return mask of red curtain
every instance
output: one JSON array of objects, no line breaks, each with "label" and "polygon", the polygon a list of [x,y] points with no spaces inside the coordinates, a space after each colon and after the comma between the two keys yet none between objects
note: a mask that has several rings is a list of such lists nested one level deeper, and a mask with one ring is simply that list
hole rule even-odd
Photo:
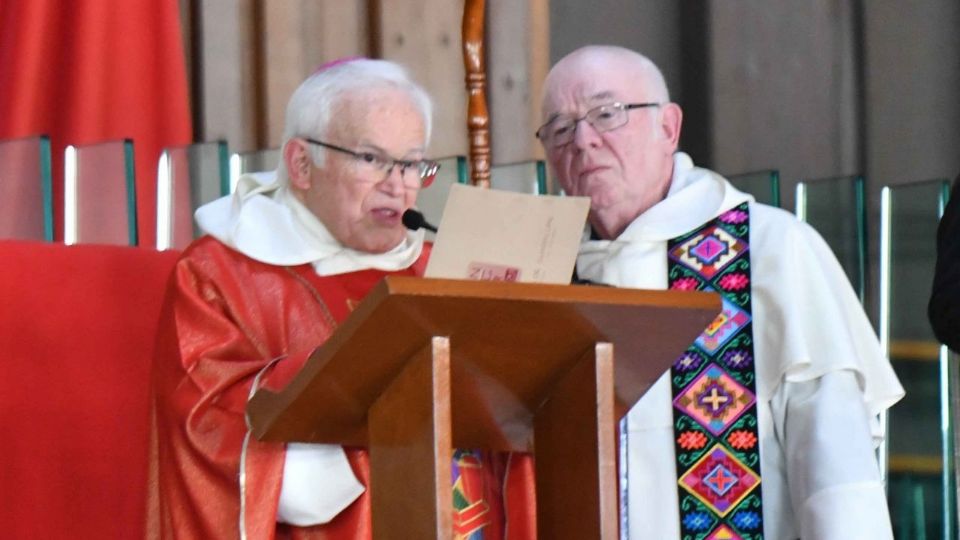
[{"label": "red curtain", "polygon": [[53,153],[55,237],[62,238],[62,153],[66,144],[85,144],[128,137],[134,141],[139,245],[155,245],[156,164],[162,147],[190,143],[192,137],[186,71],[177,0],[0,0],[0,139],[30,136],[44,133],[50,135]]}]

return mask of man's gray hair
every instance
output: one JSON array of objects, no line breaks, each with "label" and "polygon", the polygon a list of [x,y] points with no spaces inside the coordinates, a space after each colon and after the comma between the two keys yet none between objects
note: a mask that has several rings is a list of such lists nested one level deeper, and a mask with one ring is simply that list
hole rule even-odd
[{"label": "man's gray hair", "polygon": [[[292,138],[299,137],[322,138],[335,112],[335,105],[350,93],[382,89],[398,89],[408,95],[423,117],[425,130],[425,145],[429,143],[432,125],[432,101],[427,92],[410,77],[406,69],[392,61],[358,58],[343,61],[321,69],[309,77],[294,91],[287,104],[282,149]],[[323,148],[311,145],[311,155],[315,164],[322,166],[325,154]],[[282,156],[277,170],[277,182],[286,185],[289,178]]]}]

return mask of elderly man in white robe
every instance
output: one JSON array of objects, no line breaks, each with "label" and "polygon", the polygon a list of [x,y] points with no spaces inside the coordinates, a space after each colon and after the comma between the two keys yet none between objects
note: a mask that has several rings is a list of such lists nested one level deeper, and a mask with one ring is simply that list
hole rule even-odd
[{"label": "elderly man in white robe", "polygon": [[[785,211],[757,203],[716,173],[695,166],[689,156],[677,150],[682,118],[681,108],[671,101],[661,72],[647,57],[620,47],[588,46],[570,53],[552,68],[545,83],[543,125],[537,132],[555,174],[567,194],[590,197],[593,239],[583,242],[577,264],[578,278],[620,287],[717,290],[724,296],[724,313],[627,414],[627,513],[630,538],[727,538],[808,539],[892,538],[889,514],[875,452],[885,435],[877,415],[899,400],[904,393],[852,289],[827,245],[813,229]],[[727,332],[740,332],[729,342]]]}]

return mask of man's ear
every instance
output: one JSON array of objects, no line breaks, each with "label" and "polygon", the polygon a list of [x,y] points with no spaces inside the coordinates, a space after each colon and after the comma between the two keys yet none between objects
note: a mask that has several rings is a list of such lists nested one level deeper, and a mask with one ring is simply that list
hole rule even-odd
[{"label": "man's ear", "polygon": [[676,103],[672,103],[663,104],[662,109],[660,127],[662,135],[669,143],[674,152],[678,146],[682,123],[682,110]]},{"label": "man's ear", "polygon": [[299,139],[294,138],[287,141],[283,149],[283,153],[282,157],[290,180],[290,185],[301,190],[308,190],[311,186],[310,166],[313,162],[306,143]]}]

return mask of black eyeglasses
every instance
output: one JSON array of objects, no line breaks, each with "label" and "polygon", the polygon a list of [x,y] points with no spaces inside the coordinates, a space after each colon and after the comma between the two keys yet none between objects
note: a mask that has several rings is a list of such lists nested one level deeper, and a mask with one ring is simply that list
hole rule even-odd
[{"label": "black eyeglasses", "polygon": [[[358,152],[342,147],[314,139],[303,137],[306,142],[313,144],[351,156],[356,160],[358,166],[375,174],[379,172],[385,173],[384,177],[390,174],[395,166],[399,167],[402,180],[405,186],[412,188],[424,188],[429,186],[433,181],[440,167],[439,163],[429,160],[402,160],[392,158],[380,152],[372,151]],[[408,168],[417,170],[417,176],[408,178],[405,174]]]},{"label": "black eyeglasses", "polygon": [[537,130],[536,135],[545,146],[556,147],[563,146],[571,142],[574,138],[577,126],[581,120],[585,120],[598,132],[604,132],[614,130],[626,124],[628,120],[627,111],[634,109],[662,106],[656,102],[650,102],[626,104],[615,102],[590,109],[582,116],[578,118],[569,116],[555,116]]}]

